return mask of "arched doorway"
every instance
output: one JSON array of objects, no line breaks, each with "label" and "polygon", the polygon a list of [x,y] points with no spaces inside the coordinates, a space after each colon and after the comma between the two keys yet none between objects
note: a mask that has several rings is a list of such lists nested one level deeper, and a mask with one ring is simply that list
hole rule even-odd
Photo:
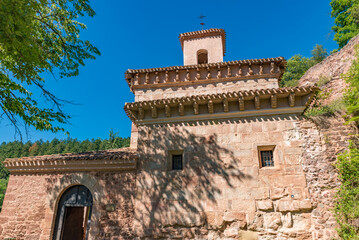
[{"label": "arched doorway", "polygon": [[82,185],[77,185],[71,187],[64,192],[58,204],[58,208],[57,212],[55,225],[53,239],[56,240],[87,240],[90,225],[90,221],[92,209],[93,202],[92,195],[89,189]]}]

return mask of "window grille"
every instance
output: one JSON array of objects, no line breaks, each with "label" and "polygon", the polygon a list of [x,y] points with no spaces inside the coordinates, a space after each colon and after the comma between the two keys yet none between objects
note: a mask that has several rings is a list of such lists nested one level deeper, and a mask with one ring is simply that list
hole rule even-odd
[{"label": "window grille", "polygon": [[172,155],[172,170],[182,170],[183,168],[183,159],[182,155]]},{"label": "window grille", "polygon": [[273,153],[272,149],[267,151],[260,151],[261,163],[262,167],[269,167],[274,166]]}]

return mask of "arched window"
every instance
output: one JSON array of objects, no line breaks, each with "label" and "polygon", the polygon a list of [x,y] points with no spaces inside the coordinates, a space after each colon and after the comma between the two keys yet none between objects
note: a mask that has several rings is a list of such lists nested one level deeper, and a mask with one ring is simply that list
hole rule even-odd
[{"label": "arched window", "polygon": [[204,49],[200,49],[202,50],[198,50],[197,53],[197,63],[199,64],[203,64],[208,63],[208,51]]},{"label": "arched window", "polygon": [[53,239],[56,240],[87,240],[90,223],[93,202],[92,195],[88,188],[82,185],[77,185],[72,187],[71,187],[64,192],[58,204],[58,208],[57,212],[55,225]]}]

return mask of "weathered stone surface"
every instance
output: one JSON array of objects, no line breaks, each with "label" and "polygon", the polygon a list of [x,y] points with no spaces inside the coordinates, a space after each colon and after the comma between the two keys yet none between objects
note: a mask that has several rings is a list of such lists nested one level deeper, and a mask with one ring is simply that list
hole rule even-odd
[{"label": "weathered stone surface", "polygon": [[[129,172],[115,173],[96,173],[52,174],[26,175],[11,175],[9,181],[9,186],[7,192],[12,194],[6,195],[2,211],[0,215],[0,224],[2,231],[0,235],[3,238],[30,239],[32,240],[41,239],[50,239],[50,236],[54,221],[56,205],[63,191],[70,186],[74,184],[81,184],[87,186],[92,193],[94,203],[91,218],[91,226],[89,236],[90,239],[95,239],[95,236],[116,236],[114,234],[131,237],[134,233],[132,226],[134,217],[133,212],[134,207],[131,198],[133,198],[136,187],[135,182],[136,174],[133,170]],[[114,211],[107,211],[106,209],[109,204]],[[16,195],[16,199],[11,198]]]},{"label": "weathered stone surface", "polygon": [[256,201],[257,209],[263,211],[268,211],[273,210],[273,202],[270,200],[264,200],[260,201]]},{"label": "weathered stone surface", "polygon": [[277,203],[277,211],[281,212],[300,211],[307,211],[312,209],[312,207],[311,200],[307,199],[302,199],[304,200],[279,200]]},{"label": "weathered stone surface", "polygon": [[282,224],[281,218],[281,214],[276,212],[272,213],[268,213],[263,215],[263,227],[267,229],[270,229],[277,230]]},{"label": "weathered stone surface", "polygon": [[240,231],[239,234],[239,239],[242,240],[258,240],[258,234],[256,232],[250,231]]},{"label": "weathered stone surface", "polygon": [[289,212],[285,214],[282,217],[283,227],[287,228],[291,228],[293,225],[293,221],[291,212]]}]

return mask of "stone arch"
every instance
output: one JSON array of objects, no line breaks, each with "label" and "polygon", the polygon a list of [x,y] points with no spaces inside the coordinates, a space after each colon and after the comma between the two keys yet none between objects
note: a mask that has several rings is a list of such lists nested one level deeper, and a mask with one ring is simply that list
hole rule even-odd
[{"label": "stone arch", "polygon": [[208,51],[205,49],[201,49],[197,51],[197,63],[200,64],[204,64],[208,63]]},{"label": "stone arch", "polygon": [[59,240],[72,238],[75,239],[82,239],[84,240],[88,238],[91,217],[93,202],[93,197],[91,192],[88,188],[83,185],[73,185],[65,190],[61,196],[58,204],[54,227],[53,235],[53,239]]},{"label": "stone arch", "polygon": [[100,217],[99,204],[104,194],[102,189],[98,184],[96,177],[90,173],[72,173],[70,174],[66,174],[61,177],[56,179],[52,184],[51,189],[51,194],[49,194],[47,200],[50,207],[52,211],[47,213],[48,219],[50,218],[52,219],[50,231],[50,239],[54,240],[53,238],[55,227],[56,218],[58,210],[59,203],[62,196],[68,189],[74,186],[82,185],[89,189],[92,194],[93,200],[92,212],[91,216],[91,220],[90,237],[93,232],[97,232],[98,228],[97,223]]}]

